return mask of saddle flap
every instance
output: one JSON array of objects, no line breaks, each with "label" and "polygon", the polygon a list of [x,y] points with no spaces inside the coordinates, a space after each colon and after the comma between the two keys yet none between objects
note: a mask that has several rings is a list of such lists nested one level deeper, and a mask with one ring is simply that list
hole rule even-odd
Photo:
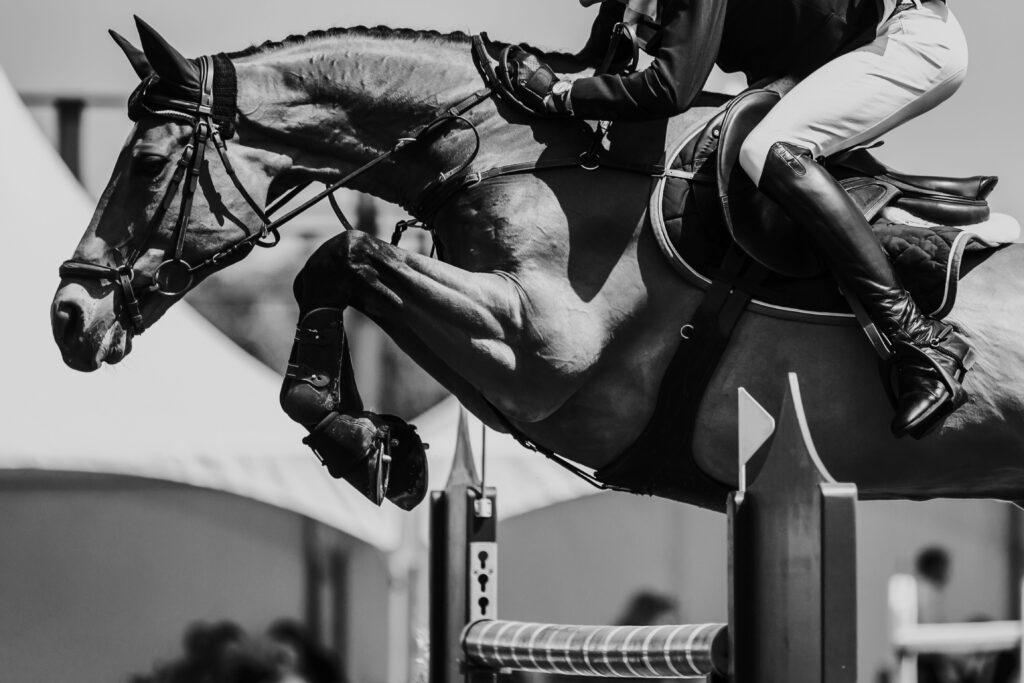
[{"label": "saddle flap", "polygon": [[717,167],[717,178],[720,196],[727,198],[734,181],[740,185],[745,181],[752,183],[741,167],[737,169],[741,147],[749,135],[781,99],[777,92],[765,89],[756,89],[747,91],[736,97],[727,109],[721,126]]},{"label": "saddle flap", "polygon": [[717,154],[716,173],[720,203],[726,226],[733,240],[752,257],[772,271],[793,277],[809,277],[821,272],[820,262],[778,205],[762,194],[739,164],[740,151],[746,139],[781,98],[777,91],[766,89],[754,89],[737,96],[727,109],[721,128]]}]

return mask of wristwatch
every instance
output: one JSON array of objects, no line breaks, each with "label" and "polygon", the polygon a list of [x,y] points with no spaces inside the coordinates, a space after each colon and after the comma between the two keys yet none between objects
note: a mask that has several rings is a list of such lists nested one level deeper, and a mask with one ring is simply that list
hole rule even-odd
[{"label": "wristwatch", "polygon": [[558,115],[569,116],[573,114],[570,95],[572,86],[572,82],[567,80],[558,80],[553,85],[549,94],[545,97],[544,101],[545,109],[550,113]]}]

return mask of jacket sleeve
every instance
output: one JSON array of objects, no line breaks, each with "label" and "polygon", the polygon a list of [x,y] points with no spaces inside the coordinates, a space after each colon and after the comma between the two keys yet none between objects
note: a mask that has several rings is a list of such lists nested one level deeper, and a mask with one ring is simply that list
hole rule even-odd
[{"label": "jacket sleeve", "polygon": [[663,7],[662,30],[656,38],[657,44],[653,63],[642,71],[624,76],[610,75],[582,78],[575,81],[570,95],[573,112],[576,117],[594,120],[636,120],[665,118],[685,111],[701,92],[717,58],[726,14],[726,0],[665,0]]},{"label": "jacket sleeve", "polygon": [[593,24],[590,35],[584,48],[576,56],[587,65],[597,68],[604,59],[610,44],[611,33],[614,26],[623,20],[626,4],[612,0],[601,3],[598,15]]}]

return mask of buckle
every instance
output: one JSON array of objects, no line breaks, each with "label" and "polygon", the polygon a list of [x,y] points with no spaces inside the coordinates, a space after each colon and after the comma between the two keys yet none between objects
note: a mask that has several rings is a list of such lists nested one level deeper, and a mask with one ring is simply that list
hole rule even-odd
[{"label": "buckle", "polygon": [[578,160],[580,167],[588,171],[592,171],[597,170],[600,166],[599,155],[590,150],[582,153],[579,155]]},{"label": "buckle", "polygon": [[386,496],[389,483],[392,463],[390,428],[385,425],[379,427],[375,439],[377,443],[377,451],[374,457],[370,459],[369,464],[372,470],[374,485],[374,496],[373,501],[380,506]]}]

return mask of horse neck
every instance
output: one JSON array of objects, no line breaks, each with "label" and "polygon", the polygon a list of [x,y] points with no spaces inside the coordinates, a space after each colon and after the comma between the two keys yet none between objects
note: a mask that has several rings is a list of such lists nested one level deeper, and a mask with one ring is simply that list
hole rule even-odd
[{"label": "horse neck", "polygon": [[[240,139],[251,145],[282,153],[291,159],[287,172],[292,185],[311,180],[332,181],[393,147],[397,140],[481,87],[466,44],[441,37],[401,37],[375,32],[353,31],[261,51],[234,60],[238,75],[239,109],[241,114]],[[427,147],[407,151],[351,181],[350,187],[393,203],[408,204],[429,180],[460,162],[468,136],[464,129],[441,137]]]}]

